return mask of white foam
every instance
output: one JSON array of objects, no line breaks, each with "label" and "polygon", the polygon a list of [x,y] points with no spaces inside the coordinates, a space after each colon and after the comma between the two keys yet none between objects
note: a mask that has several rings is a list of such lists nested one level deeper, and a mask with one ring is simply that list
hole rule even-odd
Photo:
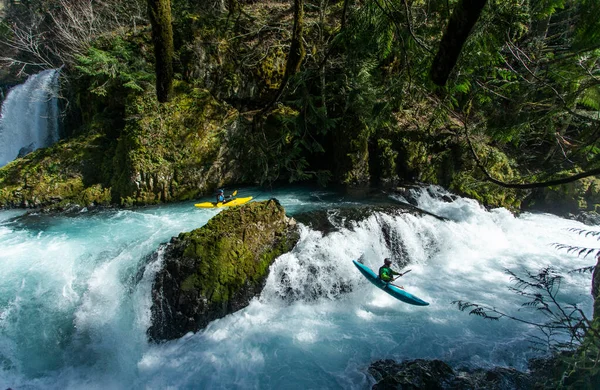
[{"label": "white foam", "polygon": [[[191,205],[176,205],[137,211],[122,211],[66,218],[57,217],[41,223],[0,223],[0,359],[10,362],[0,368],[0,387],[67,388],[284,388],[365,388],[369,383],[364,370],[373,359],[442,358],[453,364],[501,365],[522,368],[533,353],[528,349],[527,338],[535,330],[510,321],[489,322],[460,312],[450,303],[455,300],[475,301],[512,312],[521,306],[522,300],[507,289],[511,284],[505,268],[518,272],[533,271],[550,264],[563,272],[592,263],[557,250],[551,245],[554,241],[584,246],[596,245],[596,240],[569,232],[566,228],[584,225],[548,215],[525,214],[517,218],[502,209],[487,211],[471,200],[459,199],[452,203],[440,202],[424,192],[419,194],[419,206],[452,219],[444,222],[430,216],[374,214],[363,221],[326,235],[301,225],[301,240],[293,251],[278,258],[272,266],[263,293],[245,309],[209,324],[205,330],[158,346],[147,343],[145,333],[150,323],[152,280],[162,263],[162,248],[150,263],[146,256],[175,234],[201,226],[215,211],[190,211]],[[350,261],[359,257],[376,272],[384,257],[409,261],[410,272],[398,281],[408,291],[431,303],[421,308],[401,303],[368,282]],[[589,314],[592,305],[589,293],[590,275],[567,274],[560,295],[580,304]],[[319,198],[286,194],[288,203],[306,207]],[[519,315],[535,319],[535,314],[520,311]]]}]

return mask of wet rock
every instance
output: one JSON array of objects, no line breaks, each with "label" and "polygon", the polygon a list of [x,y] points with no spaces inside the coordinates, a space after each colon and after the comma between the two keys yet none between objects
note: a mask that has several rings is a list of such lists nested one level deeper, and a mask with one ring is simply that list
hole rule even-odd
[{"label": "wet rock", "polygon": [[398,363],[392,360],[385,360],[377,361],[369,367],[369,372],[377,382],[372,388],[377,390],[386,389],[441,389],[455,375],[451,367],[442,361],[438,360],[429,361],[418,359],[416,360]]},{"label": "wet rock", "polygon": [[382,360],[374,362],[369,368],[369,372],[376,382],[372,389],[409,389],[413,390],[421,389],[425,390],[444,389],[453,389],[457,390],[478,389],[502,390],[507,389],[533,389],[534,383],[533,376],[511,368],[496,367],[490,370],[480,369],[471,370],[467,369],[454,370],[446,363],[440,360],[426,360],[418,359],[399,363],[392,360]]},{"label": "wet rock", "polygon": [[18,153],[17,158],[21,158],[32,152],[34,149],[35,151],[35,147],[34,143],[30,143],[29,145],[21,148],[20,149]]},{"label": "wet rock", "polygon": [[413,212],[412,208],[402,205],[395,204],[391,205],[383,205],[379,206],[361,205],[351,207],[337,208],[325,210],[318,210],[299,214],[295,216],[296,220],[314,230],[318,230],[326,234],[337,231],[343,228],[352,229],[357,222],[364,221],[375,213],[382,213],[392,215],[398,215]]},{"label": "wet rock", "polygon": [[567,214],[567,218],[575,220],[583,223],[589,226],[596,226],[600,225],[600,216],[597,212],[593,211],[587,212],[583,211],[576,214]]},{"label": "wet rock", "polygon": [[210,322],[247,306],[252,298],[261,292],[269,272],[269,267],[276,257],[292,249],[299,238],[295,225],[286,216],[283,208],[275,199],[263,202],[256,202],[226,210],[214,217],[203,227],[176,237],[164,248],[162,269],[156,273],[152,293],[152,323],[148,331],[149,339],[156,341],[170,340],[201,329]]}]

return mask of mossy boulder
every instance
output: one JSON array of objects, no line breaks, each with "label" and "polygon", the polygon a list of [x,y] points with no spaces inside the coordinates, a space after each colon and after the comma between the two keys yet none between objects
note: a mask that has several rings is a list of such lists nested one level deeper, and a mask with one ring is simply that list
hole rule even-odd
[{"label": "mossy boulder", "polygon": [[236,110],[225,104],[216,101],[207,90],[192,87],[179,81],[175,86],[175,94],[169,103],[160,104],[148,93],[137,97],[128,104],[126,125],[118,141],[112,163],[114,172],[111,182],[113,193],[113,201],[122,205],[159,203],[174,200],[183,200],[190,199],[226,181],[231,170],[227,163],[230,159],[224,158],[227,132],[235,127],[238,115]]},{"label": "mossy boulder", "polygon": [[275,258],[293,248],[299,237],[294,221],[286,217],[284,209],[274,198],[268,201],[250,203],[240,207],[225,210],[210,220],[205,226],[172,239],[164,250],[164,260],[162,268],[156,275],[153,288],[152,324],[148,330],[149,339],[158,341],[174,339],[203,328],[210,322],[247,306],[252,298],[260,293],[265,283],[269,268]]},{"label": "mossy boulder", "polygon": [[100,171],[98,162],[102,160],[108,146],[107,140],[100,134],[75,137],[58,143],[48,148],[39,149],[0,168],[0,207],[46,207],[59,210],[74,205],[85,206],[108,205],[111,199],[111,191],[100,183]]}]

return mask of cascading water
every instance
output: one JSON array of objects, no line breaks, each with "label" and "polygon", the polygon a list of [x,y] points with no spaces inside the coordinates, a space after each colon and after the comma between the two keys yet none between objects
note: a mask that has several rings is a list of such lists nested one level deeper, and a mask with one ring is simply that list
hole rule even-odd
[{"label": "cascading water", "polygon": [[36,149],[49,146],[59,140],[59,116],[58,99],[59,85],[58,80],[60,71],[56,69],[50,69],[29,77],[26,82],[11,89],[3,102],[0,117],[0,167],[5,165],[15,159]]},{"label": "cascading water", "polygon": [[[596,240],[567,232],[569,227],[584,227],[579,223],[544,214],[524,214],[517,218],[504,209],[486,210],[473,201],[460,198],[449,204],[429,195],[435,188],[418,193],[418,206],[449,219],[445,222],[430,216],[376,212],[362,220],[325,234],[302,225],[300,241],[293,251],[276,259],[262,294],[245,309],[211,323],[205,330],[164,344],[148,344],[145,333],[150,323],[151,284],[162,256],[148,256],[172,236],[201,226],[218,211],[194,209],[191,203],[128,211],[114,211],[58,217],[38,216],[16,217],[14,212],[0,211],[0,388],[86,389],[309,388],[365,388],[372,383],[365,370],[374,359],[440,358],[455,366],[487,367],[498,365],[524,369],[528,358],[539,354],[528,347],[527,339],[536,329],[510,320],[491,322],[458,311],[450,301],[465,300],[488,304],[513,313],[520,308],[521,298],[507,289],[511,284],[505,269],[516,271],[535,270],[550,264],[565,275],[560,298],[591,312],[590,276],[565,272],[592,262],[556,251],[550,243],[559,242],[595,247]],[[427,308],[403,304],[371,285],[351,264],[359,255],[370,268],[377,269],[385,256],[408,262],[412,271],[400,280],[407,290],[431,303]],[[271,194],[243,191],[260,199],[276,196],[292,215],[301,211],[357,206],[332,193],[327,197],[298,189]],[[536,319],[536,313],[518,312],[527,319]]]}]

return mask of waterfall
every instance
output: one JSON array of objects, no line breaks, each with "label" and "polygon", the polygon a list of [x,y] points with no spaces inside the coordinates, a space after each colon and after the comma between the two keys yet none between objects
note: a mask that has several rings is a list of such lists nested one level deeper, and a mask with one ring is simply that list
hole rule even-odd
[{"label": "waterfall", "polygon": [[8,93],[2,105],[0,117],[0,167],[19,157],[39,148],[50,146],[59,140],[59,111],[58,107],[59,69],[50,69],[29,77],[26,82],[11,89]]}]

